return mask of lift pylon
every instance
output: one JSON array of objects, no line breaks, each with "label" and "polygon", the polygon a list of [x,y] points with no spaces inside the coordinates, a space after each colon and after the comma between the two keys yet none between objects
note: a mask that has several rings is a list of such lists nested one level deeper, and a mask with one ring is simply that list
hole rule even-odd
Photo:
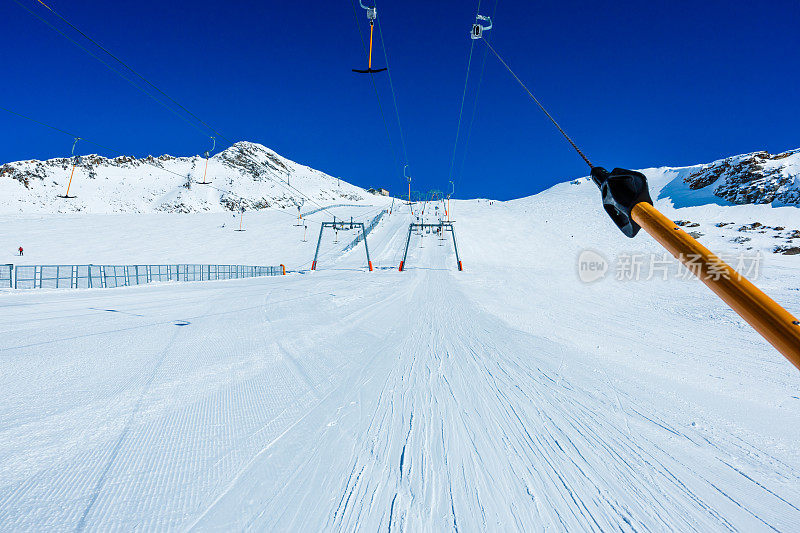
[{"label": "lift pylon", "polygon": [[403,258],[399,266],[399,271],[404,271],[411,236],[414,230],[418,229],[422,232],[427,228],[428,230],[436,228],[443,236],[443,231],[450,231],[452,235],[454,250],[456,258],[458,271],[463,271],[463,266],[458,254],[458,251],[453,223],[451,222],[440,221],[439,223],[410,223]]},{"label": "lift pylon", "polygon": [[360,229],[365,248],[367,263],[369,271],[373,271],[373,266],[369,254],[365,224],[362,222],[353,222],[352,217],[349,222],[343,221],[323,222],[321,226],[314,258],[312,264],[311,270],[316,270],[317,261],[324,229],[329,227],[335,231],[346,230]]}]

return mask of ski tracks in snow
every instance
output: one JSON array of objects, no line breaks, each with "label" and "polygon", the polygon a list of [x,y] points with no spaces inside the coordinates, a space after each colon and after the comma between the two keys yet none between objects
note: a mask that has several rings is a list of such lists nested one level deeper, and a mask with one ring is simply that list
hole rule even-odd
[{"label": "ski tracks in snow", "polygon": [[[428,235],[422,246],[414,236],[406,272],[371,273],[344,268],[362,258],[347,253],[331,271],[286,278],[139,288],[97,296],[96,291],[62,296],[69,305],[51,305],[52,296],[34,296],[22,312],[36,321],[16,320],[0,347],[7,401],[1,408],[0,524],[7,529],[73,529],[369,531],[513,530],[602,531],[792,531],[800,521],[800,467],[735,431],[699,432],[675,420],[671,410],[647,393],[654,381],[621,385],[613,365],[591,353],[514,328],[470,299],[469,272],[455,273],[451,248]],[[391,217],[375,231],[374,262],[392,268],[408,227],[402,217]],[[115,313],[105,312],[107,300],[116,300]]]},{"label": "ski tracks in snow", "polygon": [[[373,357],[318,416],[317,427],[306,426],[305,447],[295,446],[293,458],[287,450],[252,466],[241,478],[261,479],[274,472],[271,461],[286,461],[289,474],[258,486],[267,499],[242,506],[242,499],[255,491],[250,481],[211,508],[198,529],[217,524],[253,529],[403,531],[426,530],[679,530],[684,531],[791,530],[800,518],[796,489],[785,493],[799,472],[786,464],[787,482],[771,488],[725,463],[731,457],[753,456],[753,468],[770,460],[752,448],[735,450],[725,441],[720,445],[704,442],[661,419],[658,412],[638,404],[614,386],[607,370],[597,367],[592,357],[510,327],[471,302],[444,264],[431,250],[415,249],[415,260],[442,268],[409,268],[399,300],[373,306],[368,321],[386,330],[381,342],[372,345]],[[290,434],[285,442],[298,442]]]}]

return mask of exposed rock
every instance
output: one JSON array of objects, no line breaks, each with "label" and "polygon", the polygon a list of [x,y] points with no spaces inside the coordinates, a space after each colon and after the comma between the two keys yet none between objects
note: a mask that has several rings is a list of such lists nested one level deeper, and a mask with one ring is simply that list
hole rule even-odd
[{"label": "exposed rock", "polygon": [[800,247],[796,246],[776,246],[772,252],[787,255],[800,255]]},{"label": "exposed rock", "polygon": [[797,162],[788,159],[793,156],[800,156],[800,149],[773,155],[766,152],[760,152],[728,158],[702,167],[685,178],[685,181],[691,189],[695,190],[714,185],[713,195],[735,204],[763,204],[774,203],[800,205],[800,184],[795,171]]}]

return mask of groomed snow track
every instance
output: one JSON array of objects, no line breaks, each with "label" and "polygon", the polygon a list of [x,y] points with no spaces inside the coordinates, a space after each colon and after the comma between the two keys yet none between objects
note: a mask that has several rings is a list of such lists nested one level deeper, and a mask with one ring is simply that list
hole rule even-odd
[{"label": "groomed snow track", "polygon": [[[743,411],[754,406],[698,384],[695,398],[682,404],[659,375],[619,361],[642,339],[635,330],[614,358],[565,339],[571,328],[600,328],[581,319],[551,336],[514,325],[515,319],[481,303],[481,285],[505,298],[512,313],[527,304],[531,323],[548,324],[547,311],[557,297],[536,269],[523,271],[513,282],[529,287],[517,301],[502,291],[490,272],[503,279],[509,272],[478,264],[477,243],[497,236],[476,234],[478,223],[459,225],[466,272],[456,272],[450,242],[440,245],[434,234],[413,242],[407,271],[396,272],[410,218],[397,212],[383,221],[369,237],[377,272],[365,272],[358,249],[313,274],[207,283],[2,296],[0,443],[0,525],[7,530],[74,529],[368,531],[512,530],[609,531],[793,531],[800,522],[800,458],[788,445],[799,434],[791,406],[765,406],[760,414],[776,415],[786,431],[765,429]],[[792,368],[766,367],[763,376],[723,374],[728,379],[758,381],[778,395],[793,390]],[[685,406],[714,397],[718,403],[733,401],[728,418]],[[743,345],[760,342],[732,321],[721,332]],[[696,357],[703,372],[710,363],[686,346],[673,358]],[[728,346],[734,360],[745,355]]]}]

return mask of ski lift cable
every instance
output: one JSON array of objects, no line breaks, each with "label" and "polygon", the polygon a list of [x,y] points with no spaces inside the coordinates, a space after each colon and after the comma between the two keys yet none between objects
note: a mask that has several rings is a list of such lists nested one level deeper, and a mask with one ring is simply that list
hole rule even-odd
[{"label": "ski lift cable", "polygon": [[474,40],[471,40],[466,73],[464,85],[457,124],[455,140],[452,153],[450,167],[448,174],[448,180],[452,179],[458,143],[462,120],[464,104],[467,90],[471,67],[471,63],[474,50]]},{"label": "ski lift cable", "polygon": [[[390,132],[383,108],[374,78],[370,74],[370,79],[376,98],[380,115],[385,128],[386,136],[394,156],[400,159],[391,137]],[[358,13],[356,9],[355,0],[351,0],[351,5],[353,10],[354,18],[361,42],[366,53],[367,47],[361,27],[359,24]]]},{"label": "ski lift cable", "polygon": [[13,0],[16,4],[50,28],[61,35],[77,47],[104,65],[104,66],[137,89],[141,91],[160,105],[197,130],[204,135],[207,133],[162,101],[146,90],[134,81],[76,41],[64,32],[23,4],[18,0]]},{"label": "ski lift cable", "polygon": [[[79,28],[54,9],[41,0],[35,0],[47,9],[71,28],[100,49],[142,80],[147,84],[201,124],[216,134],[224,139],[225,137],[195,114],[171,97],[124,61]],[[17,0],[13,0],[18,3]]]},{"label": "ski lift cable", "polygon": [[481,39],[497,58],[522,87],[529,96],[551,121],[578,154],[586,163],[591,169],[595,168],[588,158],[541,103],[533,94],[524,83],[497,52],[488,40],[481,38]]},{"label": "ski lift cable", "polygon": [[463,148],[463,153],[461,163],[457,172],[454,172],[452,178],[457,181],[459,177],[463,172],[468,154],[468,148],[470,143],[472,131],[477,110],[478,100],[488,54],[488,50],[486,49],[481,62],[481,66],[471,115],[468,125]]},{"label": "ski lift cable", "polygon": [[[450,168],[448,174],[448,180],[453,179],[453,174],[461,126],[464,106],[471,68],[471,63],[474,50],[474,39],[471,39],[470,48],[463,91],[462,92],[462,98],[459,110],[459,117],[457,123],[456,134],[451,159]],[[478,0],[476,17],[480,17],[480,11],[482,0]]]},{"label": "ski lift cable", "polygon": [[404,163],[408,164],[408,157],[404,134],[400,118],[399,107],[397,101],[395,89],[393,83],[392,74],[388,60],[388,56],[382,31],[380,19],[378,19],[379,36],[381,41],[381,45],[384,53],[386,67],[392,96],[393,100],[395,113],[398,125],[400,139],[404,158]]},{"label": "ski lift cable", "polygon": [[[467,158],[469,154],[468,149],[471,139],[471,135],[477,112],[478,103],[488,55],[488,50],[484,50],[484,54],[481,62],[481,66],[472,109],[471,116],[468,127],[465,142],[463,148],[463,154],[459,170],[453,175],[456,182],[458,178],[463,175],[464,170]],[[492,12],[491,21],[495,18],[499,1],[500,0],[495,0],[494,8]],[[488,39],[485,35],[483,39]]]},{"label": "ski lift cable", "polygon": [[[224,140],[231,146],[233,142],[168,95],[162,90],[115,55],[73,24],[62,15],[40,0],[35,0],[80,34],[150,86],[163,95],[209,130]],[[205,131],[139,85],[134,82],[109,64],[76,41],[23,4],[18,0],[12,0],[46,25],[64,37],[85,52],[96,59],[110,70],[126,80],[133,86],[196,129],[204,135],[208,135]],[[328,209],[287,183],[269,178],[270,180],[295,192],[324,210]],[[244,157],[256,164],[261,164],[245,152]]]}]

